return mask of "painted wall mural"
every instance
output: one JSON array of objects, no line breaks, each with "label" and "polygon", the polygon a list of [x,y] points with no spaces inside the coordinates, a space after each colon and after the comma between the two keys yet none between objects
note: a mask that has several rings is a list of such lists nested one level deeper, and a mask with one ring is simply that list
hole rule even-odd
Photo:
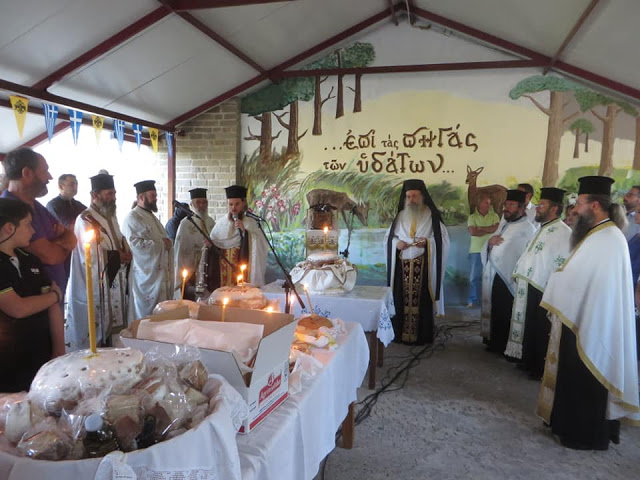
[{"label": "painted wall mural", "polygon": [[[253,92],[242,99],[243,152],[238,179],[249,188],[249,207],[268,220],[279,255],[288,269],[305,257],[304,232],[307,209],[321,198],[329,198],[339,206],[340,228],[339,248],[358,268],[358,284],[385,284],[386,273],[383,237],[395,214],[402,182],[409,178],[422,178],[440,209],[453,241],[447,268],[447,303],[466,303],[468,234],[465,222],[480,190],[490,194],[495,211],[500,211],[507,190],[520,182],[531,183],[538,192],[541,186],[559,186],[575,193],[578,177],[592,173],[615,177],[615,194],[620,198],[630,186],[640,182],[640,150],[635,139],[640,133],[640,114],[632,104],[597,92],[563,77],[539,75],[535,70],[489,70],[470,72],[441,72],[436,74],[312,76],[285,80]],[[310,71],[323,68],[477,60],[502,60],[510,57],[455,37],[429,31],[383,27],[354,43],[302,67]],[[274,261],[270,260],[268,278],[280,277]]]}]

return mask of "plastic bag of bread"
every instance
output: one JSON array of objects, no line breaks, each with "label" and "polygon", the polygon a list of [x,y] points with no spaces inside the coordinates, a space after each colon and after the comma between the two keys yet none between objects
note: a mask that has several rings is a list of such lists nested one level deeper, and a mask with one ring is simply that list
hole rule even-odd
[{"label": "plastic bag of bread", "polygon": [[152,314],[156,315],[161,313],[165,313],[176,309],[184,306],[188,307],[189,313],[189,318],[197,319],[199,306],[197,302],[189,300],[168,300],[158,303],[154,308]]}]

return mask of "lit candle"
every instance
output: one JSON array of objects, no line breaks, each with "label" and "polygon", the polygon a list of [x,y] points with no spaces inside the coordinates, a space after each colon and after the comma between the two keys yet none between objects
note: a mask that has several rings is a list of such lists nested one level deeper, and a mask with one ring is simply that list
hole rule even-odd
[{"label": "lit candle", "polygon": [[242,286],[243,282],[243,274],[239,274],[237,277],[237,284],[238,286]]},{"label": "lit candle", "polygon": [[268,306],[266,310],[268,313],[272,313],[273,311],[273,306]]},{"label": "lit candle", "polygon": [[311,314],[314,314],[314,312],[308,288],[308,287],[305,283],[304,288],[307,298]]},{"label": "lit candle", "polygon": [[85,242],[84,246],[85,252],[85,263],[86,285],[88,320],[89,342],[91,351],[93,354],[97,354],[96,343],[95,310],[94,305],[93,286],[91,258],[91,241],[94,236],[94,230],[91,229],[85,232]]},{"label": "lit candle", "polygon": [[188,276],[188,271],[187,269],[183,269],[182,274],[182,282],[181,295],[181,299],[184,299],[184,293],[186,280]]},{"label": "lit candle", "polygon": [[240,266],[241,273],[244,275],[246,268],[247,270],[247,266],[248,265],[244,264]]},{"label": "lit candle", "polygon": [[224,322],[225,316],[226,307],[230,299],[225,297],[223,300],[222,313],[221,321]]},{"label": "lit candle", "polygon": [[326,253],[327,247],[327,242],[328,228],[326,225],[323,230],[324,230],[324,250]]}]

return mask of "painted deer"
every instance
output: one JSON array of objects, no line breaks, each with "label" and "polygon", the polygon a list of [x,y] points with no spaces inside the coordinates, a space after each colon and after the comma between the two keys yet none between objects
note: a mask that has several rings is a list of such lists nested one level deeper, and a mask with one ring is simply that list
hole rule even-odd
[{"label": "painted deer", "polygon": [[471,215],[476,212],[476,203],[479,195],[485,195],[489,197],[494,210],[498,215],[502,215],[502,208],[505,201],[506,200],[507,190],[504,186],[495,184],[478,188],[476,184],[478,175],[483,171],[484,166],[472,171],[471,167],[467,166],[467,175],[465,183],[468,184],[468,201]]},{"label": "painted deer", "polygon": [[310,207],[317,205],[329,205],[335,208],[341,212],[346,225],[348,225],[346,213],[352,211],[364,226],[368,226],[368,220],[369,202],[358,204],[349,198],[346,193],[325,189],[315,189],[308,192],[306,196],[308,203]]}]

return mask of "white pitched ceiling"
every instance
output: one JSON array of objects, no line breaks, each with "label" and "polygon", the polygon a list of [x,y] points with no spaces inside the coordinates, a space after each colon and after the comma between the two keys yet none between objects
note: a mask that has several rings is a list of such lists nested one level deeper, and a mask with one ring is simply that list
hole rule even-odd
[{"label": "white pitched ceiling", "polygon": [[[357,39],[370,30],[399,19],[399,36],[408,23],[407,10],[416,15],[417,26],[449,29],[461,36],[499,50],[515,52],[518,58],[535,57],[543,71],[585,11],[590,13],[553,66],[559,71],[583,77],[602,88],[614,89],[633,102],[640,103],[640,54],[634,35],[640,12],[638,0],[397,0],[392,13],[390,0],[295,0],[219,8],[178,11],[171,9],[176,0],[0,0],[0,108],[5,110],[11,92],[34,98],[39,98],[92,112],[92,107],[106,109],[107,116],[128,116],[171,128],[223,100],[277,77],[278,70],[296,67]],[[39,115],[30,113],[24,139],[10,136],[15,130],[10,110],[1,112],[0,153],[16,147],[38,133],[31,118]],[[503,56],[489,53],[468,61],[482,61]],[[225,0],[199,0],[214,4]],[[419,53],[421,44],[409,47]],[[236,0],[236,4],[247,4],[247,0]]]}]

